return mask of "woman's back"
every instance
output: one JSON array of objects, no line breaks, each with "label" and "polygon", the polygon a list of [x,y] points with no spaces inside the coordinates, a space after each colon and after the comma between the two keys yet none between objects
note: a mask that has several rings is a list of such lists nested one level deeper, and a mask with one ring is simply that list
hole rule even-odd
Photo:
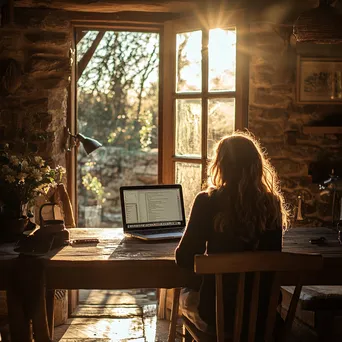
[{"label": "woman's back", "polygon": [[[194,202],[187,227],[180,243],[176,250],[176,261],[180,266],[193,270],[194,264],[194,254],[204,254],[238,252],[260,250],[280,251],[282,246],[282,232],[287,224],[287,211],[278,184],[278,179],[275,171],[265,156],[261,148],[254,138],[244,133],[235,133],[230,136],[223,138],[219,143],[209,171],[212,185],[206,192],[199,193]],[[214,277],[207,276],[202,279],[200,290],[200,298],[197,309],[200,316],[209,326],[215,324],[215,286]],[[224,279],[224,293],[226,329],[231,330],[235,308],[235,300],[237,289],[237,275],[226,275]],[[262,293],[260,304],[261,310],[258,319],[264,320],[263,313],[267,308],[268,300],[269,282],[266,275],[262,277],[261,283]],[[250,295],[247,285],[246,304]],[[263,327],[262,321],[258,321],[258,327]]]},{"label": "woman's back", "polygon": [[[209,254],[250,251],[255,249],[255,243],[246,242],[233,236],[229,227],[223,232],[217,232],[214,228],[214,221],[219,209],[220,195],[215,191],[209,195],[207,192],[200,193],[196,198],[193,206],[192,213],[186,232],[182,240],[176,251],[176,261],[180,266],[193,270],[193,265],[194,255],[204,253],[204,249]],[[198,308],[201,318],[210,326],[215,326],[215,280],[213,276],[204,276],[200,289],[200,299]],[[234,275],[225,275],[224,282],[225,316],[227,325],[233,322],[235,304],[237,277]],[[281,226],[273,226],[266,230],[260,237],[257,250],[269,250],[280,251],[282,244],[282,231]],[[268,289],[267,282],[262,283],[263,292],[267,293]],[[246,293],[246,303],[250,294]],[[267,303],[260,306],[267,308]],[[230,330],[231,326],[226,326],[227,330]]]}]

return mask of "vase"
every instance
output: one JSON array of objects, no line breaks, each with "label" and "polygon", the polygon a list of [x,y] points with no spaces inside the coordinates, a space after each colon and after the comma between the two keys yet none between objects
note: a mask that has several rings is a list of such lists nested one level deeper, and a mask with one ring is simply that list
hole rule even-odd
[{"label": "vase", "polygon": [[18,240],[22,235],[29,223],[29,217],[25,216],[19,217],[20,218],[2,217],[0,215],[0,239],[1,241],[10,242]]},{"label": "vase", "polygon": [[29,223],[29,217],[25,214],[27,214],[27,203],[18,202],[17,205],[13,205],[11,202],[10,205],[7,203],[3,206],[0,215],[0,241],[14,241],[21,237],[22,233],[24,232],[27,227]]}]

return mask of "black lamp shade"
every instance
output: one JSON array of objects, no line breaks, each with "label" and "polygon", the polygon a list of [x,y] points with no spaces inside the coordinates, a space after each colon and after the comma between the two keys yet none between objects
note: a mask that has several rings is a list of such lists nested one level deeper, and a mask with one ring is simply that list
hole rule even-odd
[{"label": "black lamp shade", "polygon": [[100,147],[102,147],[102,144],[96,140],[85,136],[82,134],[78,133],[76,137],[82,144],[87,154],[89,154],[91,153]]}]

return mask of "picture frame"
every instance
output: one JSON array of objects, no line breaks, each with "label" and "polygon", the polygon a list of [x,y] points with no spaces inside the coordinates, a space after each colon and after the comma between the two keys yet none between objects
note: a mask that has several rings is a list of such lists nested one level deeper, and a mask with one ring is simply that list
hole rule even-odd
[{"label": "picture frame", "polygon": [[297,102],[301,104],[342,104],[342,58],[309,57],[298,56],[297,61]]}]

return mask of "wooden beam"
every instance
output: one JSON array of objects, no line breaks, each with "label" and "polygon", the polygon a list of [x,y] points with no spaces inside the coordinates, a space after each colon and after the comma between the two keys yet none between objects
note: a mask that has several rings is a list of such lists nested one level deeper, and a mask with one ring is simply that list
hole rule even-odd
[{"label": "wooden beam", "polygon": [[93,12],[112,13],[124,11],[160,12],[181,12],[194,10],[199,2],[204,2],[201,0],[197,1],[189,0],[147,0],[143,1],[135,0],[95,0],[86,2],[82,0],[58,0],[54,1],[46,0],[15,0],[15,7],[36,7],[66,10],[69,11]]},{"label": "wooden beam", "polygon": [[136,12],[132,11],[113,13],[99,13],[81,12],[77,12],[65,12],[65,16],[74,22],[79,22],[94,23],[92,22],[101,23],[99,22],[106,23],[124,22],[135,23],[143,23],[160,24],[166,21],[174,19],[179,15],[171,13],[160,13]]},{"label": "wooden beam", "polygon": [[89,63],[89,62],[94,54],[96,49],[97,48],[105,33],[105,31],[100,31],[102,32],[99,32],[89,48],[86,52],[82,58],[78,63],[78,79],[80,78],[83,72]]},{"label": "wooden beam", "polygon": [[86,35],[87,31],[79,31],[77,32],[76,33],[76,42],[75,40],[76,45],[82,40],[85,35]]},{"label": "wooden beam", "polygon": [[[38,21],[42,21],[46,18],[58,18],[64,21],[70,21],[77,26],[83,26],[88,29],[90,24],[93,27],[99,24],[103,25],[108,24],[107,26],[113,24],[120,24],[120,26],[124,23],[143,25],[149,25],[162,26],[167,21],[178,18],[181,15],[176,13],[148,12],[136,12],[132,11],[112,13],[88,12],[84,12],[66,11],[54,9],[48,9],[24,8],[15,8],[15,19],[17,25],[28,25],[30,18],[34,17]],[[5,13],[7,18],[6,22],[8,22],[8,10],[6,9]]]}]

